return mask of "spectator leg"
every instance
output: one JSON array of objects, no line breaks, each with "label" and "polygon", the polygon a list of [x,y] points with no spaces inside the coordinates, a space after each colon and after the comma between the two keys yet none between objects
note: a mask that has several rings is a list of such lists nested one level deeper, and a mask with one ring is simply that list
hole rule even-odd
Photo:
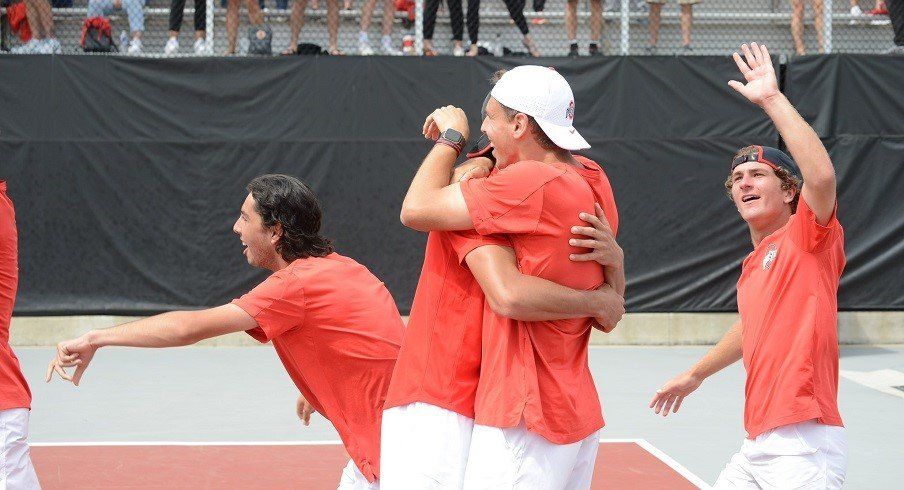
[{"label": "spectator leg", "polygon": [[426,0],[424,7],[423,20],[423,34],[425,45],[425,51],[432,50],[432,42],[435,26],[438,8],[440,0]]},{"label": "spectator leg", "polygon": [[264,23],[263,13],[258,0],[247,0],[246,4],[248,11],[249,22],[254,26],[258,26]]},{"label": "spectator leg", "polygon": [[329,50],[331,54],[339,52],[338,45],[339,12],[339,0],[327,0],[327,21],[329,37]]},{"label": "spectator leg", "polygon": [[135,39],[140,38],[144,29],[144,0],[122,0],[122,8],[126,10],[127,16],[129,20],[130,29],[132,38]]},{"label": "spectator leg", "polygon": [[226,25],[228,46],[225,54],[235,54],[238,27],[239,23],[239,0],[228,0],[227,7]]},{"label": "spectator leg", "polygon": [[591,11],[590,20],[590,28],[591,42],[596,42],[602,49],[602,39],[603,17],[602,18],[603,9],[602,0],[590,0],[590,7]]},{"label": "spectator leg", "polygon": [[897,46],[904,46],[904,0],[889,0],[887,7],[889,11],[889,16],[893,27],[894,35],[894,44]]},{"label": "spectator leg", "polygon": [[[171,3],[169,17],[169,37],[177,37],[182,25],[185,4],[185,0],[172,0]],[[197,2],[195,2],[196,8],[197,11]],[[194,16],[197,17],[197,12]]]},{"label": "spectator leg", "polygon": [[523,36],[528,36],[529,32],[529,29],[525,18],[523,12],[525,4],[525,0],[503,0],[507,8],[511,18],[514,22]]},{"label": "spectator leg", "polygon": [[360,27],[360,32],[365,33],[367,32],[371,23],[374,9],[376,4],[376,0],[363,0],[361,12]]},{"label": "spectator leg", "polygon": [[791,29],[796,51],[798,55],[804,55],[806,51],[804,43],[803,32],[804,0],[791,0],[792,8]]},{"label": "spectator leg", "polygon": [[51,5],[45,0],[25,0],[26,12],[26,17],[33,32],[35,38],[40,40],[54,37]]},{"label": "spectator leg", "polygon": [[384,0],[383,5],[382,30],[382,36],[389,36],[392,34],[394,17],[395,5],[394,0]]},{"label": "spectator leg", "polygon": [[691,37],[693,17],[693,4],[681,4],[681,13],[680,17],[682,36],[682,42],[683,46],[690,46],[691,42]]},{"label": "spectator leg", "polygon": [[565,21],[566,37],[569,42],[574,42],[577,38],[577,10],[578,0],[568,0],[566,5],[565,14]]},{"label": "spectator leg", "polygon": [[291,37],[288,50],[295,52],[299,41],[300,33],[305,21],[305,12],[307,5],[307,0],[294,0],[292,7],[291,20],[290,19],[291,29]]},{"label": "spectator leg", "polygon": [[664,4],[658,3],[651,3],[649,6],[649,21],[650,43],[650,47],[657,47],[658,41],[661,18],[661,11]]},{"label": "spectator leg", "polygon": [[[195,0],[194,4],[195,6],[194,20],[195,38],[198,39],[205,39],[206,35],[206,10],[207,4],[206,0]],[[180,23],[181,25],[181,18]]]},{"label": "spectator leg", "polygon": [[823,0],[811,0],[811,5],[814,16],[814,22],[820,54],[825,52],[824,33],[824,5]]},{"label": "spectator leg", "polygon": [[463,38],[464,22],[464,15],[462,5],[462,0],[447,0],[447,4],[449,9],[450,21],[453,36],[452,38],[456,43],[456,45],[460,45]]},{"label": "spectator leg", "polygon": [[467,15],[466,19],[469,38],[472,45],[471,56],[476,55],[476,45],[478,41],[479,31],[479,22],[480,24],[479,16],[480,0],[468,0],[467,5]]}]

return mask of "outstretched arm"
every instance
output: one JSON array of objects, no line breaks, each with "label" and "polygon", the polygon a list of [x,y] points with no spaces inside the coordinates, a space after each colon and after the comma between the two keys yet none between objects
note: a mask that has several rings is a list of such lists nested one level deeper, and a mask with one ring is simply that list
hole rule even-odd
[{"label": "outstretched arm", "polygon": [[[83,374],[98,348],[106,346],[122,346],[158,348],[190,345],[204,339],[231,333],[253,329],[258,326],[255,320],[239,307],[231,303],[219,307],[196,311],[178,311],[165,313],[107,329],[93,330],[75,339],[60,342],[57,346],[57,356],[51,361],[46,374],[46,381],[50,381],[55,371],[61,378],[78,385]],[[77,369],[71,377],[63,368],[73,366]]]},{"label": "outstretched arm", "polygon": [[667,416],[670,410],[677,412],[684,398],[696,390],[705,379],[742,358],[742,329],[740,320],[738,320],[715,346],[689,370],[674,378],[662,386],[656,393],[651,401],[649,407],[654,409],[655,413]]},{"label": "outstretched arm", "polygon": [[494,245],[486,245],[475,249],[466,256],[466,263],[483,290],[491,309],[500,316],[523,321],[544,321],[571,318],[593,317],[607,331],[611,330],[624,314],[624,299],[609,286],[589,291],[575,290],[541,278],[522,274],[517,267],[516,256],[511,248]]},{"label": "outstretched arm", "polygon": [[814,213],[819,224],[826,225],[831,218],[836,202],[836,179],[833,165],[825,147],[812,127],[804,120],[786,97],[779,91],[776,76],[767,48],[753,42],[749,48],[745,43],[741,47],[744,57],[735,52],[733,58],[746,80],[746,84],[732,80],[729,85],[764,110],[776,126],[792,157],[800,168],[804,183],[801,193],[807,204]]}]

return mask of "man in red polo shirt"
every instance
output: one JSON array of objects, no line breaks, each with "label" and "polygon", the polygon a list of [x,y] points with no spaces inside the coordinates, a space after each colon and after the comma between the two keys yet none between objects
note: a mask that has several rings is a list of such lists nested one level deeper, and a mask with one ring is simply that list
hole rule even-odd
[{"label": "man in red polo shirt", "polygon": [[[513,306],[511,287],[524,274],[580,290],[601,290],[620,299],[625,291],[621,257],[607,265],[608,280],[600,265],[570,260],[582,244],[596,247],[596,241],[567,243],[574,233],[591,233],[590,229],[571,230],[579,215],[588,220],[597,203],[603,204],[599,216],[617,226],[617,215],[609,181],[598,165],[582,157],[574,157],[570,151],[590,147],[573,128],[574,100],[569,84],[559,73],[544,67],[522,66],[503,74],[490,94],[482,127],[494,148],[496,166],[488,178],[476,178],[446,186],[420,177],[431,162],[425,161],[406,198],[409,222],[418,228],[436,230],[474,229],[486,238],[504,235],[510,244],[483,243],[462,255],[486,295],[488,308],[484,310],[482,349],[479,383],[475,399],[475,419],[464,481],[464,488],[589,488],[598,442],[598,432],[603,424],[601,408],[586,359],[592,316],[568,305],[554,315],[522,315]],[[457,136],[467,134],[467,120],[459,109],[444,107],[432,113],[425,125],[425,135],[438,140],[436,169],[448,168],[458,154]]]},{"label": "man in red polo shirt", "polygon": [[28,385],[21,371],[18,360],[9,343],[9,332],[12,313],[18,285],[18,242],[14,206],[7,194],[7,183],[0,179],[0,436],[3,440],[0,444],[0,488],[40,489],[39,483],[29,455],[29,450],[27,442],[31,395]]},{"label": "man in red polo shirt", "polygon": [[[405,329],[393,299],[381,281],[355,261],[334,252],[331,242],[320,235],[321,207],[312,191],[296,178],[283,175],[266,175],[255,178],[248,186],[249,193],[233,228],[245,247],[244,252],[249,264],[275,272],[262,283],[230,304],[206,310],[170,312],[109,329],[92,331],[82,337],[58,344],[58,353],[47,372],[48,382],[53,372],[77,384],[97,349],[102,346],[167,347],[187,345],[227,333],[245,331],[260,342],[272,341],[284,366],[307,402],[334,424],[351,458],[341,477],[339,489],[378,489],[380,473],[380,434],[382,407]],[[63,368],[77,366],[71,378]]]},{"label": "man in red polo shirt", "polygon": [[720,474],[714,488],[841,488],[846,474],[846,437],[837,405],[839,357],[837,333],[837,290],[845,262],[843,230],[836,217],[836,182],[832,162],[820,139],[779,90],[767,47],[742,45],[744,59],[736,52],[734,58],[747,83],[730,81],[731,86],[766,112],[787,144],[793,159],[779,150],[760,146],[745,147],[735,156],[725,187],[749,229],[754,250],[745,258],[736,291],[740,318],[720,342],[688,371],[667,382],[656,394],[649,405],[664,416],[678,409],[683,399],[699,387],[704,379],[742,358],[747,374],[744,421],[748,437]]}]

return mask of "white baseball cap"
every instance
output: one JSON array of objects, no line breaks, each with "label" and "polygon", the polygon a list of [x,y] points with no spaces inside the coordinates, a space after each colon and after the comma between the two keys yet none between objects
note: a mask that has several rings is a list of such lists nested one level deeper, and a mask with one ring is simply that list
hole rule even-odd
[{"label": "white baseball cap", "polygon": [[494,86],[490,95],[502,105],[533,117],[546,135],[558,146],[566,150],[578,150],[591,147],[573,126],[575,110],[573,91],[563,76],[553,69],[534,65],[522,65],[507,71]]}]

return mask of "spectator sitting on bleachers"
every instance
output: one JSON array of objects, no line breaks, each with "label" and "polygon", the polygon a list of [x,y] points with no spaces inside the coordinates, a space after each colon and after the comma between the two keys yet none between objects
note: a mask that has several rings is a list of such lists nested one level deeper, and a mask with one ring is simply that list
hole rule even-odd
[{"label": "spectator sitting on bleachers", "polygon": [[[228,0],[226,25],[227,35],[227,49],[224,54],[229,55],[235,54],[239,20],[240,0]],[[248,12],[249,21],[252,26],[259,26],[263,25],[263,13],[258,0],[246,0],[246,5]]]},{"label": "spectator sitting on bleachers", "polygon": [[[169,38],[164,48],[164,53],[168,55],[176,53],[179,49],[178,36],[182,24],[186,0],[172,0],[169,18]],[[198,55],[210,52],[206,44],[206,0],[194,0],[194,24],[195,32],[194,53]]]},{"label": "spectator sitting on bleachers", "polygon": [[[602,4],[601,0],[590,0],[590,22],[591,40],[588,47],[588,54],[591,56],[601,55],[602,23]],[[566,34],[569,41],[568,57],[579,57],[579,51],[577,37],[577,10],[578,0],[567,0],[565,16]]]},{"label": "spectator sitting on bleachers", "polygon": [[[693,5],[699,3],[701,0],[677,0],[681,8],[680,19],[682,38],[682,50],[686,53],[692,52],[691,41],[691,36],[693,20]],[[661,9],[667,0],[646,0],[650,7],[649,14],[650,45],[647,49],[647,54],[656,54],[661,18]]]},{"label": "spectator sitting on bleachers", "polygon": [[[804,39],[804,16],[805,0],[791,0],[792,12],[791,25],[791,29],[796,51],[798,55],[802,55],[806,54]],[[824,53],[824,15],[823,0],[809,0],[813,11],[814,19],[814,25],[819,46],[818,51]]]},{"label": "spectator sitting on bleachers", "polygon": [[[391,37],[395,10],[395,4],[394,0],[383,0],[382,23],[381,52],[387,55],[402,55],[401,51],[393,46]],[[363,0],[360,23],[359,40],[359,55],[373,55],[374,51],[369,42],[367,31],[371,23],[374,9],[376,4],[376,0]]]},{"label": "spectator sitting on bleachers", "polygon": [[142,44],[141,37],[144,30],[144,0],[89,0],[87,11],[87,18],[99,17],[100,16],[106,17],[110,15],[114,9],[124,9],[128,18],[131,35],[131,39],[129,42],[127,53],[131,55],[140,54],[142,50]]},{"label": "spectator sitting on bleachers", "polygon": [[24,0],[26,11],[26,17],[32,32],[32,39],[25,44],[12,49],[11,52],[22,54],[61,54],[61,46],[54,34],[54,30],[51,5],[45,0]]}]

